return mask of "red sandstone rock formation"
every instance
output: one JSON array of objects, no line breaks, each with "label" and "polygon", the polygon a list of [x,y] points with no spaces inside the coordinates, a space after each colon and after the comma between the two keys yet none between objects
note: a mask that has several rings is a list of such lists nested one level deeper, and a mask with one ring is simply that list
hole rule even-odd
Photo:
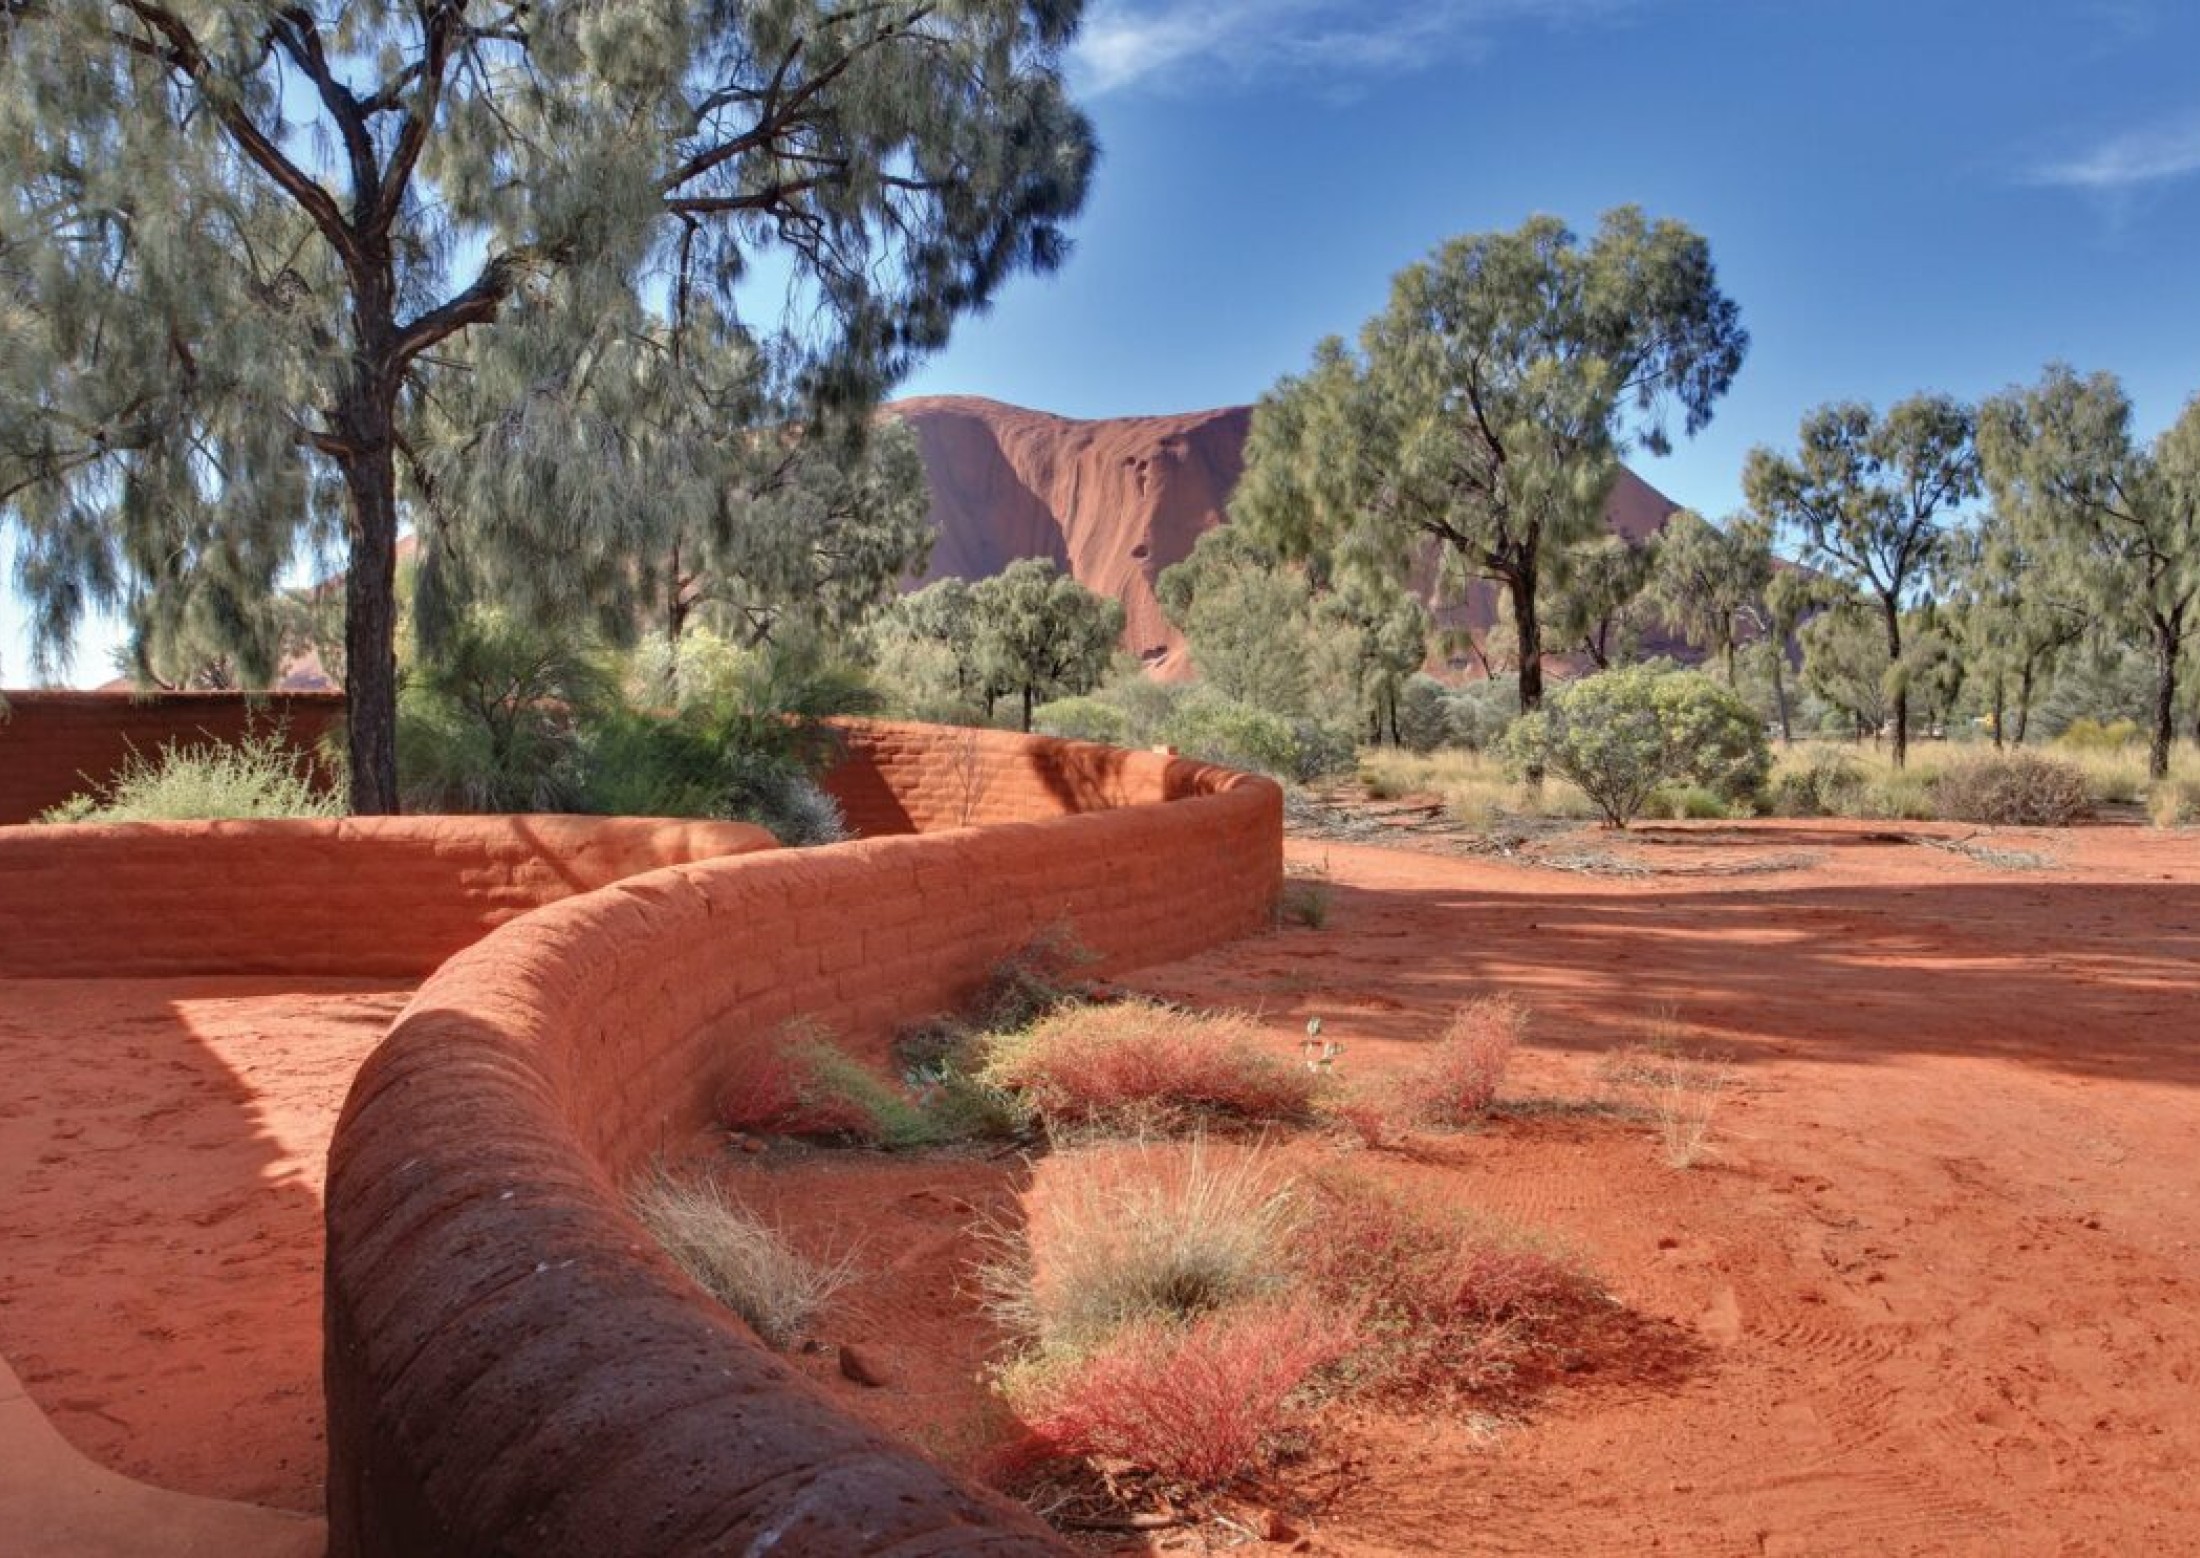
[{"label": "red sandstone rock formation", "polygon": [[[924,583],[946,576],[986,578],[1023,556],[1044,556],[1068,567],[1085,586],[1123,601],[1126,613],[1125,647],[1164,677],[1190,674],[1183,640],[1161,612],[1153,586],[1160,570],[1186,557],[1202,533],[1225,521],[1228,498],[1243,470],[1250,406],[1195,413],[1079,421],[975,397],[911,398],[885,408],[911,426],[925,464],[938,536]],[[1607,508],[1614,531],[1634,541],[1658,530],[1678,506],[1630,471],[1624,471]],[[1496,592],[1477,584],[1465,608],[1466,621],[1479,630],[1494,621]]]},{"label": "red sandstone rock formation", "polygon": [[925,463],[939,535],[925,579],[990,576],[1021,557],[1045,556],[1067,567],[1088,587],[1123,601],[1126,613],[1125,646],[1164,675],[1187,672],[1181,638],[1163,616],[1153,588],[1159,571],[1186,557],[1201,534],[1224,521],[1227,500],[1242,471],[1250,407],[1174,415],[1079,421],[972,397],[931,397],[897,402],[886,408],[910,425]]}]

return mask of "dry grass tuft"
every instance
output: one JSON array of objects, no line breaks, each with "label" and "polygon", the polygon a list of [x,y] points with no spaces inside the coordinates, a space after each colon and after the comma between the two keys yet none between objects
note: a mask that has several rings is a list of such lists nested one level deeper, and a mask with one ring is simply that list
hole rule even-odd
[{"label": "dry grass tuft", "polygon": [[1711,1143],[1713,1118],[1732,1080],[1731,1068],[1717,1058],[1687,1049],[1688,1030],[1671,1008],[1662,1008],[1645,1019],[1643,1039],[1610,1052],[1600,1061],[1597,1073],[1600,1084],[1620,1104],[1646,1116],[1653,1122],[1664,1162],[1677,1169],[1688,1169],[1716,1152]]},{"label": "dry grass tuft", "polygon": [[1278,1258],[1300,1220],[1300,1199],[1261,1148],[1233,1151],[1195,1139],[1186,1144],[1116,1144],[1086,1148],[1054,1159],[1022,1235],[994,1234],[996,1257],[981,1274],[992,1310],[1008,1330],[1024,1337],[1043,1355],[1078,1355],[1125,1326],[1182,1322],[1241,1303],[1274,1296],[1289,1284]]},{"label": "dry grass tuft", "polygon": [[803,1256],[780,1234],[709,1179],[676,1177],[659,1167],[630,1193],[634,1212],[655,1239],[691,1279],[741,1317],[767,1345],[783,1350],[797,1341],[831,1297],[853,1277],[848,1260],[821,1264]]},{"label": "dry grass tuft", "polygon": [[1353,1316],[1354,1345],[1340,1366],[1351,1389],[1411,1397],[1492,1391],[1511,1384],[1553,1356],[1569,1329],[1609,1307],[1604,1293],[1577,1263],[1511,1227],[1421,1205],[1363,1180],[1330,1174],[1307,1188],[1308,1212],[1289,1255],[1306,1286],[1333,1314]]}]

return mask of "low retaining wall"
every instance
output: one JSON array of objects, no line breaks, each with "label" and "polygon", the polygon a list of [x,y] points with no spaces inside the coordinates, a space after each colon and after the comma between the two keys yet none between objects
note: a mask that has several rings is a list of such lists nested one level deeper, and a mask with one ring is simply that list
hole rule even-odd
[{"label": "low retaining wall", "polygon": [[[799,1012],[881,1057],[892,1023],[956,1003],[1002,955],[1064,916],[1111,970],[1176,957],[1267,925],[1281,881],[1281,794],[1269,782],[1184,762],[1022,738],[984,737],[989,827],[701,862],[633,878],[526,915],[450,961],[426,983],[358,1077],[332,1141],[327,1206],[326,1343],[332,1555],[453,1555],[906,1554],[1058,1552],[1058,1542],[1024,1510],[960,1484],[904,1444],[850,1421],[677,1272],[626,1210],[623,1186],[658,1151],[703,1126],[727,1055]],[[956,731],[864,724],[834,785],[868,832],[962,822],[969,746]],[[1003,821],[1018,806],[1047,820]]]},{"label": "low retaining wall", "polygon": [[27,823],[75,795],[110,780],[134,752],[150,759],[166,744],[233,743],[246,734],[278,730],[299,750],[310,753],[326,732],[343,735],[346,700],[338,693],[244,695],[240,693],[168,693],[140,696],[116,691],[6,691],[0,705],[0,825]]},{"label": "low retaining wall", "polygon": [[996,731],[857,720],[835,721],[846,743],[847,757],[824,781],[857,833],[869,837],[1032,820],[1186,798],[1207,782],[1212,769],[1168,755]]},{"label": "low retaining wall", "polygon": [[0,828],[0,977],[137,977],[219,973],[420,977],[510,919],[549,903],[676,863],[775,848],[771,835],[747,824],[540,816],[27,826]]}]

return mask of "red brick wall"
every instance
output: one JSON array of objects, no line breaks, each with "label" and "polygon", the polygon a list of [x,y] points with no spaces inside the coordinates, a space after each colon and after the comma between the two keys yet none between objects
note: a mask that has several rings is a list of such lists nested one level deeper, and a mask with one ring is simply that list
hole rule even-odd
[{"label": "red brick wall", "polygon": [[[1058,1543],[1022,1510],[961,1485],[903,1445],[845,1418],[673,1269],[627,1212],[621,1189],[652,1154],[703,1125],[726,1056],[800,1012],[879,1055],[894,1021],[953,1004],[1003,954],[1064,915],[1111,969],[1176,957],[1267,925],[1281,880],[1281,796],[1271,783],[1213,769],[1010,738],[989,751],[1021,750],[1024,804],[1045,819],[697,863],[631,879],[525,916],[449,962],[430,979],[359,1076],[333,1139],[328,1183],[326,1321],[332,1555],[624,1555],[748,1551],[811,1555],[1058,1552]],[[939,746],[963,738],[918,727],[872,727],[881,767],[839,783],[912,821],[938,821]],[[1063,798],[1144,802],[1069,816]]]},{"label": "red brick wall", "polygon": [[299,749],[310,752],[326,730],[342,734],[346,708],[341,694],[270,694],[255,705],[236,693],[178,693],[139,698],[123,692],[13,691],[4,694],[6,712],[0,715],[0,825],[29,822],[52,807],[113,777],[133,751],[151,759],[165,743],[233,742],[248,731],[281,729]]},{"label": "red brick wall", "polygon": [[558,899],[682,861],[776,847],[769,834],[746,824],[541,816],[509,816],[0,827],[0,977],[145,977],[197,972],[418,977],[508,920]]}]

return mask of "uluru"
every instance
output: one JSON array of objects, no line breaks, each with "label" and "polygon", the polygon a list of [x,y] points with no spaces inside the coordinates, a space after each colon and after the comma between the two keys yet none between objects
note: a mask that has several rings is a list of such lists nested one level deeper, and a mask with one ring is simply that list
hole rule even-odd
[{"label": "uluru", "polygon": [[[1227,520],[1227,503],[1243,471],[1252,407],[1241,405],[1188,413],[1079,420],[977,397],[941,396],[901,400],[884,408],[911,427],[924,462],[937,538],[923,583],[947,577],[984,578],[1025,557],[1050,557],[1089,588],[1122,601],[1126,616],[1124,647],[1164,677],[1190,672],[1183,638],[1162,612],[1154,588],[1160,571],[1187,557],[1202,534]],[[1625,469],[1606,506],[1613,532],[1635,542],[1659,530],[1679,505]],[[1495,591],[1479,583],[1469,595],[1463,625],[1482,629],[1494,621]]]}]

